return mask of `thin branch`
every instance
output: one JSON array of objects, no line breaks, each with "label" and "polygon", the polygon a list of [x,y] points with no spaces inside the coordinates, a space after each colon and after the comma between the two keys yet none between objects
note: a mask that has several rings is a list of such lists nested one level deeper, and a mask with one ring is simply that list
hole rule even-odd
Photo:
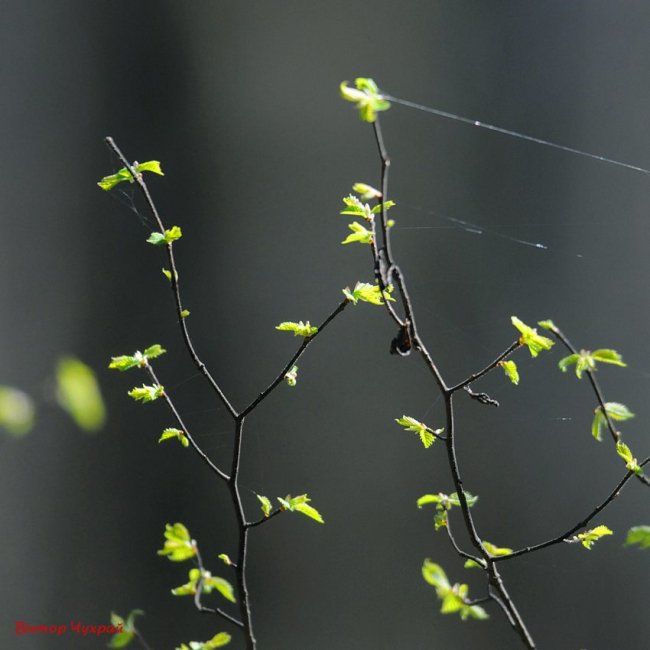
[{"label": "thin branch", "polygon": [[[209,467],[215,473],[223,480],[227,482],[229,479],[228,475],[217,466],[211,460],[195,441],[174,405],[172,400],[167,391],[163,391],[163,397],[169,408],[173,414],[179,426],[187,438],[190,444],[196,452]],[[151,365],[147,363],[146,369],[157,386],[161,385]]]},{"label": "thin branch", "polygon": [[261,525],[267,522],[272,518],[276,516],[282,512],[284,512],[283,508],[279,507],[270,512],[268,516],[265,516],[260,519],[253,522],[248,522],[245,524],[246,528],[253,528],[257,526]]},{"label": "thin branch", "polygon": [[472,560],[478,564],[481,565],[482,560],[479,558],[463,551],[458,545],[456,541],[452,532],[448,514],[447,518],[447,522],[445,528],[449,539],[453,547],[459,556],[464,558],[468,560]]},{"label": "thin branch", "polygon": [[[609,495],[584,518],[579,522],[564,533],[542,543],[532,546],[527,547],[514,551],[508,555],[495,557],[491,558],[494,562],[498,562],[511,559],[522,555],[540,550],[565,541],[580,529],[585,527],[588,523],[616,498],[618,497],[622,488],[635,474],[633,471],[628,471],[623,478]],[[650,462],[650,456],[640,464],[641,468]]]},{"label": "thin branch", "polygon": [[318,328],[317,332],[311,336],[305,338],[298,349],[267,388],[260,393],[247,407],[242,410],[238,417],[243,418],[253,410],[284,380],[285,376],[291,369],[294,364],[302,355],[317,336],[326,328],[328,324],[346,308],[349,303],[348,299],[344,299],[324,321]]},{"label": "thin branch", "polygon": [[201,598],[205,571],[200,552],[197,545],[195,546],[197,563],[200,573],[199,579],[198,579],[194,596],[194,602],[195,606],[199,612],[204,613],[214,614],[232,623],[238,627],[243,628],[243,623],[220,608],[211,608],[206,606],[201,603]]},{"label": "thin branch", "polygon": [[[185,345],[194,363],[199,371],[207,380],[233,418],[237,417],[236,411],[226,396],[196,352],[190,337],[185,319],[182,314],[183,308],[181,300],[178,276],[172,244],[168,243],[166,247],[167,255],[171,273],[171,286],[174,296],[178,321]],[[165,234],[165,228],[146,184],[141,174],[137,172],[115,143],[111,136],[105,138],[106,144],[128,170],[137,184],[146,201],[150,211],[160,230],[161,234]]]},{"label": "thin branch", "polygon": [[499,363],[505,359],[513,352],[521,346],[520,340],[516,340],[492,362],[483,369],[473,374],[468,378],[454,386],[448,389],[450,393],[453,393],[468,386],[495,368]]},{"label": "thin branch", "polygon": [[151,646],[148,644],[140,632],[140,631],[134,628],[133,632],[139,643],[143,649],[144,650],[152,650]]}]

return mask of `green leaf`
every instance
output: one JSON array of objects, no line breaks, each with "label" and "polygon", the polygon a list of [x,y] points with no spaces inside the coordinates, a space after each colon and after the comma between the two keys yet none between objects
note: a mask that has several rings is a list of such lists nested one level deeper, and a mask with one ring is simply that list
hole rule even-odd
[{"label": "green leaf", "polygon": [[[605,411],[613,421],[625,421],[635,416],[624,404],[613,402],[607,402],[605,405]],[[591,430],[593,436],[596,440],[601,441],[602,428],[607,425],[607,420],[600,405],[594,411],[594,417]]]},{"label": "green leaf", "polygon": [[144,615],[144,611],[139,609],[135,609],[131,611],[127,617],[126,625],[126,629],[130,630],[134,630],[134,620],[136,616],[140,616]]},{"label": "green leaf", "polygon": [[644,525],[630,528],[626,537],[625,546],[638,545],[640,549],[645,549],[650,548],[650,526]]},{"label": "green leaf", "polygon": [[294,332],[294,336],[301,336],[307,338],[315,335],[318,331],[318,327],[311,326],[309,321],[304,322],[301,321],[297,322],[283,322],[274,328],[277,330],[284,331],[290,331]]},{"label": "green leaf", "polygon": [[233,562],[232,561],[228,555],[224,553],[218,555],[218,557],[222,562],[228,566],[232,566]]},{"label": "green leaf", "polygon": [[155,344],[145,349],[144,354],[145,358],[152,359],[162,355],[166,353],[166,350],[162,348],[162,346],[158,344]]},{"label": "green leaf", "polygon": [[373,233],[357,222],[353,222],[348,226],[352,232],[345,240],[340,243],[347,244],[357,242],[363,244],[371,244],[373,241]]},{"label": "green leaf", "polygon": [[600,349],[593,352],[586,350],[581,350],[580,353],[574,353],[560,360],[559,367],[564,373],[571,365],[576,364],[576,376],[580,379],[585,371],[593,372],[597,370],[596,363],[598,361],[625,367],[626,366],[621,357],[616,351],[608,349]]},{"label": "green leaf", "polygon": [[186,309],[183,309],[180,314],[181,318],[186,318],[190,315],[190,311]]},{"label": "green leaf", "polygon": [[373,199],[377,199],[382,196],[381,192],[373,187],[364,183],[358,182],[353,185],[353,191],[360,195],[360,200],[367,201]]},{"label": "green leaf", "polygon": [[552,340],[538,334],[536,329],[530,327],[524,323],[518,318],[515,316],[511,316],[511,321],[513,325],[521,334],[519,339],[519,343],[528,347],[532,357],[536,357],[543,350],[550,350],[554,343]]},{"label": "green leaf", "polygon": [[612,535],[613,533],[606,525],[598,525],[597,527],[579,534],[574,537],[572,541],[580,541],[583,546],[587,549],[590,550],[594,543],[603,537],[608,535]]},{"label": "green leaf", "polygon": [[288,496],[284,498],[277,497],[283,509],[293,512],[298,512],[322,524],[324,521],[322,517],[318,511],[307,503],[311,501],[307,494],[303,494],[295,497]]},{"label": "green leaf", "polygon": [[379,214],[382,210],[382,206],[385,213],[386,212],[397,204],[394,201],[390,200],[379,204],[375,206],[371,209],[372,214]]},{"label": "green leaf", "polygon": [[232,586],[229,582],[222,578],[213,575],[208,571],[204,570],[202,574],[198,568],[194,568],[189,571],[189,581],[185,584],[170,591],[174,595],[179,596],[196,595],[199,581],[202,575],[201,588],[201,592],[208,594],[215,590],[219,592],[223,597],[231,602],[235,603],[234,590]]},{"label": "green leaf", "polygon": [[597,361],[604,363],[608,363],[622,367],[626,367],[628,365],[624,363],[620,354],[614,350],[610,349],[598,349],[593,352],[591,356]]},{"label": "green leaf", "polygon": [[468,591],[468,584],[457,584],[451,585],[443,569],[437,564],[425,559],[422,569],[422,573],[426,582],[435,587],[437,596],[442,602],[441,613],[446,614],[455,613],[459,613],[462,620],[467,620],[467,618],[473,618],[477,620],[484,620],[489,617],[486,612],[479,606],[469,604]]},{"label": "green leaf", "polygon": [[390,284],[382,294],[378,285],[366,283],[357,282],[354,289],[351,292],[348,286],[343,291],[346,298],[355,305],[360,301],[370,303],[376,305],[384,305],[384,300],[396,302],[390,295],[394,290]]},{"label": "green leaf", "polygon": [[[455,492],[449,495],[440,492],[437,494],[428,494],[424,495],[417,500],[417,505],[420,509],[423,505],[436,504],[436,507],[439,511],[443,509],[448,510],[453,506],[460,507],[460,500],[457,493]],[[478,501],[478,496],[475,496],[468,492],[465,492],[465,496],[468,507],[472,507]]]},{"label": "green leaf", "polygon": [[129,645],[135,637],[135,633],[123,631],[124,632],[119,632],[113,635],[107,645],[110,648],[123,648]]},{"label": "green leaf", "polygon": [[8,433],[17,438],[25,435],[30,431],[33,426],[35,418],[35,408],[34,403],[30,396],[26,393],[18,389],[8,386],[0,386],[0,426],[4,427]]},{"label": "green leaf", "polygon": [[265,496],[257,494],[257,497],[261,504],[262,510],[265,517],[268,517],[272,509],[272,505],[269,499]]},{"label": "green leaf", "polygon": [[[126,167],[124,167],[114,174],[104,177],[98,182],[98,186],[107,192],[117,185],[125,181],[134,182],[132,175]],[[164,175],[161,169],[159,161],[150,161],[138,164],[137,162],[133,164],[136,172],[140,173],[147,171],[155,173],[159,175]]]},{"label": "green leaf", "polygon": [[175,649],[177,650],[212,650],[227,645],[231,640],[231,636],[225,632],[220,632],[209,640],[204,642],[190,641],[189,646],[183,643]]},{"label": "green leaf", "polygon": [[376,112],[383,111],[390,109],[390,104],[379,92],[377,86],[373,80],[368,78],[356,78],[354,88],[347,86],[347,81],[340,83],[340,92],[342,99],[355,103],[362,121],[373,123],[376,119]]},{"label": "green leaf", "polygon": [[367,203],[363,203],[359,198],[351,194],[348,196],[343,198],[342,200],[346,207],[346,208],[339,213],[342,215],[349,215],[361,218],[369,222],[373,222],[374,218],[371,207]]},{"label": "green leaf", "polygon": [[289,387],[295,387],[297,383],[298,366],[294,365],[285,375],[285,379]]},{"label": "green leaf", "polygon": [[127,394],[137,401],[141,401],[144,403],[150,402],[156,400],[164,394],[164,387],[160,385],[149,386],[144,384],[142,387],[135,387]]},{"label": "green leaf", "polygon": [[[483,544],[486,550],[493,556],[497,557],[506,556],[512,554],[513,550],[511,548],[499,547],[487,541],[483,541]],[[464,568],[472,568],[481,566],[481,568],[485,568],[485,567],[472,560],[467,560],[464,564]]]},{"label": "green leaf", "polygon": [[87,432],[95,432],[102,428],[106,418],[106,411],[99,385],[96,379],[94,371],[87,365],[78,359],[70,357],[66,357],[59,360],[56,371],[57,389],[57,400],[59,404],[72,418],[79,428]]},{"label": "green leaf", "polygon": [[429,428],[424,424],[409,416],[404,415],[400,418],[395,420],[397,424],[405,428],[406,431],[414,432],[419,436],[422,443],[425,448],[429,448],[435,441],[437,436],[441,434],[444,430],[443,428],[434,430]]},{"label": "green leaf", "polygon": [[172,561],[184,561],[193,557],[196,555],[196,542],[190,538],[189,530],[181,523],[176,523],[172,525],[166,524],[165,534],[165,541],[163,549],[158,550],[158,555],[166,556]]},{"label": "green leaf", "polygon": [[[162,272],[165,276],[171,283],[172,280],[172,273],[168,269],[162,268]],[[178,280],[178,274],[176,274],[176,280]]]},{"label": "green leaf", "polygon": [[135,165],[136,171],[141,173],[145,171],[151,172],[162,176],[164,174],[162,171],[161,166],[159,161],[151,160],[153,161],[149,161]]},{"label": "green leaf", "polygon": [[164,231],[164,233],[157,232],[153,232],[146,241],[154,245],[162,245],[169,244],[181,238],[182,234],[181,228],[177,226],[173,226],[172,228]]},{"label": "green leaf", "polygon": [[547,330],[551,331],[555,333],[559,330],[552,320],[548,319],[548,320],[539,321],[538,324],[541,327]]},{"label": "green leaf", "polygon": [[183,431],[176,428],[165,428],[158,442],[162,442],[174,438],[178,439],[183,446],[187,448],[189,445],[189,439]]},{"label": "green leaf", "polygon": [[510,361],[502,361],[498,363],[504,370],[506,375],[514,385],[518,385],[519,381],[519,375],[517,367],[514,361],[508,360]]},{"label": "green leaf", "polygon": [[436,532],[441,528],[446,528],[448,524],[448,519],[447,510],[438,510],[434,516],[434,525]]},{"label": "green leaf", "polygon": [[643,473],[642,469],[639,465],[636,458],[633,455],[630,449],[626,444],[619,440],[616,444],[616,449],[619,456],[625,461],[627,469],[639,475]]}]

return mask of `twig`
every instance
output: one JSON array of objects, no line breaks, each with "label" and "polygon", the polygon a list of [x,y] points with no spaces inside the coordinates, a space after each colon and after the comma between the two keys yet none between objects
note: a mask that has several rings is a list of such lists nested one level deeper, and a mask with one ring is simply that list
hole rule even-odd
[{"label": "twig", "polygon": [[[622,479],[604,501],[597,506],[583,519],[564,533],[551,539],[539,544],[527,547],[514,551],[510,554],[493,558],[493,562],[498,562],[511,559],[529,553],[534,552],[565,541],[576,532],[585,526],[617,497],[618,497],[622,488],[635,474],[633,471],[628,471]],[[650,462],[650,456],[640,463],[641,468]]]}]

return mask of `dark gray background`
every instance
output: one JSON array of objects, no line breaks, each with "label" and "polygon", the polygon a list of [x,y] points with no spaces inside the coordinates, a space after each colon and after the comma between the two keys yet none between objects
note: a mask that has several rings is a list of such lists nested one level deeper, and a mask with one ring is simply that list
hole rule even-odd
[{"label": "dark gray background", "polygon": [[[91,2],[2,1],[1,33],[2,333],[0,382],[24,388],[42,399],[37,428],[23,441],[2,438],[0,489],[3,494],[0,645],[13,649],[102,647],[106,640],[12,635],[16,619],[36,624],[105,623],[111,610],[145,609],[140,628],[156,649],[209,637],[228,626],[197,614],[188,599],[174,599],[167,590],[185,581],[187,568],[156,557],[165,522],[183,521],[199,541],[208,567],[228,577],[215,555],[233,551],[233,518],[227,494],[192,453],[155,442],[169,418],[163,405],[136,406],[124,393],[144,377],[109,373],[108,358],[159,342],[171,351],[156,367],[214,460],[230,457],[231,425],[184,356],[159,251],[143,242],[149,232],[128,205],[98,191],[96,180],[117,167],[101,140],[110,133],[133,160],[161,159],[167,175],[150,183],[167,225],[180,224],[186,236],[176,246],[194,341],[235,405],[241,408],[271,379],[295,348],[296,340],[272,328],[283,319],[320,321],[340,299],[343,286],[372,277],[366,249],[339,246],[347,231],[339,200],[357,180],[377,183],[378,166],[371,131],[337,95],[340,80],[369,75],[394,95],[649,168],[648,89],[650,6],[645,2],[340,2]],[[365,305],[346,311],[302,359],[297,388],[282,387],[249,419],[241,479],[249,489],[272,496],[308,491],[328,522],[321,527],[299,516],[284,516],[255,531],[250,548],[250,587],[261,650],[518,648],[518,642],[497,610],[487,624],[440,616],[434,592],[419,576],[424,556],[442,563],[452,580],[469,581],[474,595],[484,593],[481,575],[467,573],[415,499],[426,492],[452,489],[441,447],[426,451],[392,422],[404,412],[438,426],[443,415],[434,387],[418,359],[388,356],[393,329],[381,310]],[[613,347],[625,354],[629,369],[606,368],[599,374],[609,400],[625,401],[638,417],[623,428],[637,454],[648,454],[648,210],[650,187],[647,176],[395,106],[382,120],[393,162],[394,246],[409,281],[423,336],[450,383],[483,366],[512,340],[511,313],[529,322],[551,317],[584,348]],[[593,401],[585,383],[557,371],[558,352],[535,361],[520,353],[521,386],[514,388],[498,373],[477,384],[503,403],[498,411],[460,399],[458,446],[467,489],[481,496],[475,512],[480,533],[497,544],[519,547],[559,533],[591,510],[623,473],[609,440],[599,445],[588,434]],[[617,531],[590,551],[567,545],[504,565],[503,574],[541,649],[646,648],[650,626],[645,599],[650,556],[621,547],[628,526],[648,522],[647,492],[634,485],[598,520]],[[98,436],[83,435],[50,403],[52,367],[61,353],[77,354],[97,370],[109,406],[109,422]],[[482,225],[482,236],[456,228],[439,213]],[[258,509],[251,490],[246,496],[249,513]],[[544,242],[546,251],[512,241]]]}]

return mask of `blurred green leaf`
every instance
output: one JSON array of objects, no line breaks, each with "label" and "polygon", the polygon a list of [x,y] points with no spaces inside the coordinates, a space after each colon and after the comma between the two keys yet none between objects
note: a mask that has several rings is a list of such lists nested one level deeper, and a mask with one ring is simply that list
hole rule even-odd
[{"label": "blurred green leaf", "polygon": [[17,438],[24,436],[32,429],[35,418],[35,408],[34,403],[30,396],[18,389],[8,386],[0,386],[0,426],[4,427],[8,433]]},{"label": "blurred green leaf", "polygon": [[395,303],[395,299],[390,296],[393,291],[393,287],[389,285],[382,294],[378,285],[366,283],[357,282],[352,292],[347,286],[343,291],[346,298],[355,305],[360,301],[369,303],[380,306],[384,304],[384,299]]},{"label": "blurred green leaf", "polygon": [[347,81],[340,83],[340,92],[342,99],[355,103],[362,121],[373,123],[376,119],[376,112],[383,111],[390,109],[390,103],[380,94],[376,84],[371,78],[356,78],[354,88],[347,86]]},{"label": "blurred green leaf", "polygon": [[166,428],[159,439],[158,443],[174,438],[178,439],[182,446],[187,448],[189,445],[189,439],[183,431],[176,428]]},{"label": "blurred green leaf", "polygon": [[260,502],[263,513],[265,517],[268,517],[272,509],[272,505],[270,500],[266,496],[255,494]]},{"label": "blurred green leaf", "polygon": [[164,387],[160,385],[149,386],[144,384],[142,387],[135,387],[127,394],[137,401],[141,401],[145,403],[153,401],[161,397],[164,393]]},{"label": "blurred green leaf", "polygon": [[106,410],[99,386],[94,373],[92,369],[80,360],[72,357],[66,357],[59,360],[56,370],[57,392],[57,400],[59,404],[72,418],[81,429],[87,432],[96,432],[105,424]]},{"label": "blurred green leaf", "polygon": [[190,537],[189,530],[181,523],[176,523],[172,525],[166,523],[165,534],[165,541],[163,549],[157,551],[158,555],[167,556],[170,561],[184,561],[193,557],[196,555],[196,543]]},{"label": "blurred green leaf", "polygon": [[612,535],[613,533],[606,525],[600,525],[592,529],[579,534],[573,539],[580,542],[586,549],[591,550],[594,543],[603,537],[608,535]]},{"label": "blurred green leaf", "polygon": [[638,545],[640,549],[645,549],[650,548],[650,526],[645,525],[643,526],[638,526],[630,528],[626,537],[625,546]]},{"label": "blurred green leaf", "polygon": [[414,432],[419,436],[422,443],[425,448],[429,448],[436,440],[436,436],[441,434],[444,430],[443,428],[433,430],[426,425],[409,416],[404,415],[394,421],[407,431]]}]

